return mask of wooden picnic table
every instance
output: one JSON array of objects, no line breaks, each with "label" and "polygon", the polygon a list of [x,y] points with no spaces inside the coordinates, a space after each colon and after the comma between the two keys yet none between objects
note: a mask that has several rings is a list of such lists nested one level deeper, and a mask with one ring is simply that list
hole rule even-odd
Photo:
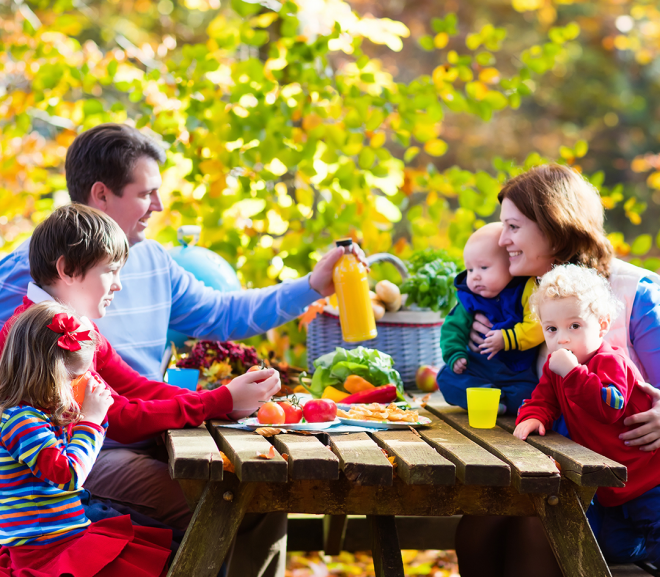
[{"label": "wooden picnic table", "polygon": [[[367,433],[305,435],[281,434],[268,438],[246,431],[219,427],[221,421],[210,421],[206,428],[170,431],[166,433],[171,477],[179,481],[194,515],[168,574],[172,577],[215,577],[223,561],[245,513],[289,512],[327,515],[326,541],[339,548],[347,515],[366,515],[371,525],[376,576],[398,577],[404,575],[394,516],[506,515],[511,516],[539,516],[565,577],[603,577],[611,575],[587,521],[584,512],[598,486],[624,486],[627,468],[552,432],[543,437],[533,436],[526,443],[512,436],[515,420],[511,417],[500,418],[493,429],[470,429],[465,410],[430,406],[419,412],[432,420],[430,426],[418,429],[378,431]],[[223,472],[221,450],[232,463],[236,473]],[[273,459],[257,458],[258,453],[267,454],[272,445],[276,449]]]}]

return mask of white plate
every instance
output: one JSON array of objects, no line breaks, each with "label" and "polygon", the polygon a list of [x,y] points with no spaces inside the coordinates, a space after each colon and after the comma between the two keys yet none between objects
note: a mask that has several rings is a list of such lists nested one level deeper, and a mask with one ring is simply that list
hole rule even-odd
[{"label": "white plate", "polygon": [[323,430],[340,423],[340,419],[336,418],[332,421],[320,422],[314,423],[304,422],[288,424],[265,424],[259,423],[258,419],[254,417],[250,418],[245,418],[238,421],[239,423],[255,429],[265,427],[269,427],[294,430]]},{"label": "white plate", "polygon": [[383,421],[363,420],[349,419],[340,417],[339,420],[342,424],[367,427],[375,429],[387,430],[398,429],[406,429],[410,427],[418,427],[427,425],[431,423],[430,419],[421,415],[418,422],[395,422]]}]

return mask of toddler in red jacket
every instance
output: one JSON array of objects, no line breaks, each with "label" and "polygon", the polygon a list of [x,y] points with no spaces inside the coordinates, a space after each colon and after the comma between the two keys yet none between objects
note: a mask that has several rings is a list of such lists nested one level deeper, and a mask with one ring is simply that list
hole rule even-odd
[{"label": "toddler in red jacket", "polygon": [[564,416],[571,438],[575,441],[626,466],[628,470],[628,481],[624,487],[600,487],[596,495],[595,512],[590,510],[590,521],[598,517],[600,521],[594,531],[605,556],[609,562],[623,563],[644,560],[657,564],[660,560],[660,460],[656,452],[643,452],[636,447],[625,446],[618,436],[629,429],[622,424],[626,417],[648,410],[651,406],[651,399],[637,384],[643,380],[639,371],[621,349],[605,343],[603,339],[621,306],[612,292],[608,282],[594,270],[574,265],[562,265],[545,274],[530,301],[532,309],[539,317],[550,354],[545,364],[540,381],[529,400],[520,408],[514,435],[523,440],[531,433],[545,434],[560,415]]}]

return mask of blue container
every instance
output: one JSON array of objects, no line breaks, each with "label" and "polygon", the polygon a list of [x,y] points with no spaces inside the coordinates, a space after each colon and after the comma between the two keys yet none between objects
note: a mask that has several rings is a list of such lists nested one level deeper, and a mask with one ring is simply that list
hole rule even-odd
[{"label": "blue container", "polygon": [[[201,227],[194,225],[186,225],[178,228],[177,235],[178,239],[182,246],[175,247],[169,250],[173,260],[207,286],[223,292],[228,292],[241,290],[241,285],[236,273],[229,263],[217,254],[205,248],[189,245],[189,238],[193,238],[193,245],[199,238]],[[168,344],[173,341],[177,348],[181,347],[189,337],[177,331],[168,330]]]},{"label": "blue container", "polygon": [[183,368],[169,368],[167,371],[167,382],[171,385],[187,389],[192,391],[196,391],[199,377],[199,369]]}]

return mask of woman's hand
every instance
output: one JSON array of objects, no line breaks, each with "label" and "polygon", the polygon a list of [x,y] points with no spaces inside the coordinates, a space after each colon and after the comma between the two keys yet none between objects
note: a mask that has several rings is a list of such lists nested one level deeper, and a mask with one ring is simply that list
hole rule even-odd
[{"label": "woman's hand", "polygon": [[484,344],[484,338],[480,335],[487,334],[492,328],[492,324],[484,314],[480,313],[476,313],[474,318],[471,332],[470,332],[468,345],[473,352],[480,353],[479,345]]},{"label": "woman's hand", "polygon": [[481,354],[488,354],[487,360],[489,360],[497,354],[501,350],[504,348],[504,338],[501,330],[491,330],[486,333],[486,337],[483,342],[479,347]]},{"label": "woman's hand", "polygon": [[660,390],[647,383],[638,382],[638,384],[643,391],[651,397],[652,405],[650,409],[644,412],[627,417],[624,421],[624,426],[631,426],[640,425],[635,428],[620,435],[619,438],[624,441],[625,445],[632,446],[640,446],[640,450],[645,451],[653,451],[660,448]]},{"label": "woman's hand", "polygon": [[522,440],[526,440],[526,439],[530,433],[537,432],[542,436],[544,436],[546,431],[544,426],[540,420],[533,418],[524,421],[517,425],[513,433],[514,436]]},{"label": "woman's hand", "polygon": [[81,409],[83,420],[94,423],[98,425],[102,424],[109,408],[114,403],[110,389],[94,378],[90,378],[86,385],[84,398]]}]

